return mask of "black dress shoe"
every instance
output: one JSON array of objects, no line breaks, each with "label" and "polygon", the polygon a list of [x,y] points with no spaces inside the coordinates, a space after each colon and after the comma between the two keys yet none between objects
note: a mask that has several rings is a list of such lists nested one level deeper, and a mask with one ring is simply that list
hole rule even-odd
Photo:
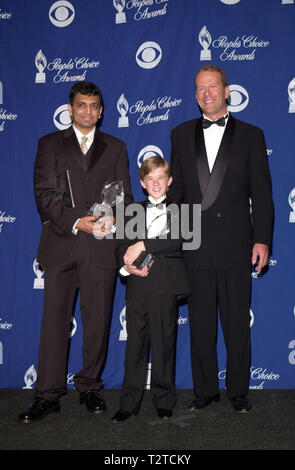
[{"label": "black dress shoe", "polygon": [[220,401],[220,395],[218,394],[215,395],[210,397],[205,397],[197,395],[191,403],[188,408],[192,411],[204,408],[210,405],[210,404],[214,404]]},{"label": "black dress shoe", "polygon": [[23,413],[19,415],[19,420],[24,423],[31,423],[32,421],[36,421],[41,419],[51,412],[56,412],[56,413],[60,411],[60,405],[58,401],[50,401],[40,398],[35,398],[29,408]]},{"label": "black dress shoe", "polygon": [[121,422],[126,420],[132,416],[132,414],[130,412],[123,410],[120,409],[111,419],[114,422]]},{"label": "black dress shoe", "polygon": [[90,391],[80,392],[80,403],[83,404],[85,403],[87,410],[92,413],[96,414],[100,414],[101,412],[106,410],[106,405],[101,393],[99,391],[95,390],[88,390]]},{"label": "black dress shoe", "polygon": [[247,396],[240,395],[230,399],[233,405],[233,407],[237,412],[242,413],[246,413],[250,411],[252,407],[252,405],[248,399]]},{"label": "black dress shoe", "polygon": [[167,419],[171,417],[173,413],[171,409],[166,409],[158,408],[157,411],[158,417],[162,419]]}]

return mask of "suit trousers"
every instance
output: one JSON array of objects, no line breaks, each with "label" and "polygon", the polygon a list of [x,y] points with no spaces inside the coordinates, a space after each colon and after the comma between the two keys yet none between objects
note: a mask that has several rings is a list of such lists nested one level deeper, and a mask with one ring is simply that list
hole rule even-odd
[{"label": "suit trousers", "polygon": [[232,398],[238,395],[247,395],[249,386],[250,354],[250,312],[251,276],[250,269],[236,269],[234,270],[189,270],[188,275],[192,293],[188,302],[189,309],[191,344],[191,355],[192,371],[195,395],[207,397],[219,394],[218,366],[216,346],[218,326],[217,317],[218,308],[227,353],[226,370],[226,386],[228,398]]},{"label": "suit trousers", "polygon": [[41,331],[36,389],[36,396],[50,400],[55,400],[66,391],[67,386],[66,381],[68,353],[70,337],[70,327],[78,287],[80,291],[80,301],[81,317],[83,329],[82,369],[75,375],[74,380],[75,387],[81,392],[93,389],[98,390],[103,386],[99,379],[103,369],[106,355],[110,320],[112,311],[113,296],[116,277],[116,270],[100,270],[96,265],[87,263],[82,259],[78,259],[73,251],[71,258],[58,266],[45,266],[45,273],[44,310]]},{"label": "suit trousers", "polygon": [[127,330],[128,334],[125,355],[125,374],[123,386],[120,396],[120,409],[134,413],[138,412],[145,386],[147,370],[147,363],[149,359],[149,350],[151,346],[151,360],[152,364],[150,389],[153,404],[157,408],[172,409],[176,403],[175,380],[175,358],[177,315],[177,300],[175,295],[160,295],[152,293],[141,298],[131,298],[127,300],[126,311]]}]

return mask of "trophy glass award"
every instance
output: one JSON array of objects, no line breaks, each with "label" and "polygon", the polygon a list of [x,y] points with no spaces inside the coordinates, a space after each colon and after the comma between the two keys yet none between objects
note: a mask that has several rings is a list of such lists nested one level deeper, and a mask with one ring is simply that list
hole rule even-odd
[{"label": "trophy glass award", "polygon": [[[123,182],[121,181],[116,181],[109,183],[105,184],[101,194],[101,203],[95,202],[89,210],[88,209],[87,215],[99,217],[96,223],[100,223],[99,220],[102,217],[108,216],[113,217],[113,207],[123,202],[124,197]],[[95,238],[101,239],[101,236],[94,235]]]}]

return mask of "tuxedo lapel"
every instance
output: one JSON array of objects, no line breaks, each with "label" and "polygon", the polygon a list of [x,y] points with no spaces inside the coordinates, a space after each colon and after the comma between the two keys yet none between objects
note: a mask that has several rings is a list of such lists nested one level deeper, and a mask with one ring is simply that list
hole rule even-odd
[{"label": "tuxedo lapel", "polygon": [[203,194],[202,207],[202,211],[206,210],[213,205],[217,198],[221,188],[226,170],[229,162],[231,146],[234,133],[235,121],[230,115],[219,149],[206,189],[205,194]]}]

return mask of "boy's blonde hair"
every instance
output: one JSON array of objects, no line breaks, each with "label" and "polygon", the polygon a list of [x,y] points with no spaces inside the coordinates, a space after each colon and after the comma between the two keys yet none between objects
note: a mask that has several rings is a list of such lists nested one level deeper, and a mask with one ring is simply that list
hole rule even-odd
[{"label": "boy's blonde hair", "polygon": [[158,168],[163,168],[165,173],[168,178],[170,177],[170,167],[167,161],[163,158],[155,155],[148,158],[143,162],[140,168],[140,180],[143,181],[146,176],[150,173]]}]

